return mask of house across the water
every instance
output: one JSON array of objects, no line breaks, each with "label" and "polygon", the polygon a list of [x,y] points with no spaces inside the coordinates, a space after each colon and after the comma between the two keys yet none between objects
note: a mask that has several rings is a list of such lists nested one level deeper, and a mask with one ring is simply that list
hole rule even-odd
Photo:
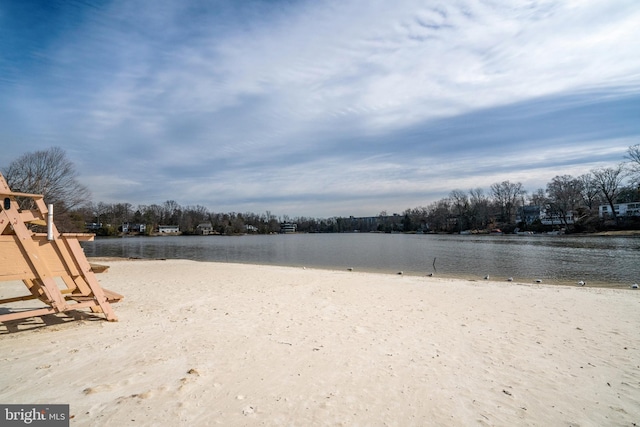
[{"label": "house across the water", "polygon": [[213,227],[211,222],[203,222],[205,223],[200,223],[196,228],[196,234],[203,235],[210,235],[213,231]]},{"label": "house across the water", "polygon": [[141,223],[123,223],[121,227],[122,234],[123,233],[137,233],[144,234],[146,230],[146,225]]},{"label": "house across the water", "polygon": [[[640,201],[635,202],[614,204],[615,213],[617,217],[634,216],[640,216]],[[613,216],[610,205],[599,205],[599,214],[600,218],[612,218]]]},{"label": "house across the water", "polygon": [[180,232],[179,227],[178,225],[158,225],[158,233],[163,234],[176,234]]},{"label": "house across the water", "polygon": [[280,229],[280,233],[295,233],[297,230],[297,224],[293,223],[282,223]]}]

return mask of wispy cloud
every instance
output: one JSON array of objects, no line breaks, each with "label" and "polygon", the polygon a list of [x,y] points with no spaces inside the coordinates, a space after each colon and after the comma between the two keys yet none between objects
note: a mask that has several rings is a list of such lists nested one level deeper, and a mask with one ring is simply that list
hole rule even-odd
[{"label": "wispy cloud", "polygon": [[[620,161],[625,149],[640,136],[637,112],[640,105],[640,8],[635,1],[496,1],[365,1],[320,2],[224,1],[212,3],[138,0],[109,2],[95,8],[79,3],[61,3],[50,38],[36,33],[31,43],[0,43],[3,52],[35,46],[21,63],[0,64],[24,69],[24,76],[0,81],[0,89],[11,95],[0,102],[2,136],[10,140],[9,159],[25,151],[58,144],[69,151],[97,198],[148,204],[174,198],[182,203],[237,210],[254,209],[306,215],[375,214],[365,210],[399,210],[428,202],[455,188],[487,186],[494,180],[513,179],[537,187],[559,172],[575,173],[588,166]],[[32,16],[6,7],[0,23]]]}]

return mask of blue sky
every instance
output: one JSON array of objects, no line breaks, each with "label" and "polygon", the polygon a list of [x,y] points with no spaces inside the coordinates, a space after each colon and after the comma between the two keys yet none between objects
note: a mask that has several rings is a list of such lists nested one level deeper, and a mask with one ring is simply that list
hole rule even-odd
[{"label": "blue sky", "polygon": [[216,212],[260,212],[321,217],[389,213],[429,204],[456,189],[485,188],[502,180],[519,181],[532,193],[558,174],[580,175],[594,168],[621,163],[628,147],[640,142],[640,3],[636,0],[448,0],[340,1],[252,0],[197,0],[35,1],[0,1],[0,167],[27,152],[58,146],[66,150],[96,202],[162,203],[172,198],[183,206],[201,204]]}]

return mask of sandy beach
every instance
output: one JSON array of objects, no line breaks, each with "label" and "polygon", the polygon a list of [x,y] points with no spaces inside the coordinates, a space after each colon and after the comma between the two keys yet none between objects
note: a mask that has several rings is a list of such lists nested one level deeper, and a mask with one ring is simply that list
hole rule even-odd
[{"label": "sandy beach", "polygon": [[[120,321],[107,322],[93,315],[53,316],[0,324],[0,403],[70,403],[73,426],[211,426],[470,426],[640,426],[640,291],[494,282],[238,264],[204,263],[183,260],[131,261],[105,261],[111,268],[97,277],[102,285],[126,297],[113,307]],[[15,291],[12,282],[0,283],[0,295]]]}]

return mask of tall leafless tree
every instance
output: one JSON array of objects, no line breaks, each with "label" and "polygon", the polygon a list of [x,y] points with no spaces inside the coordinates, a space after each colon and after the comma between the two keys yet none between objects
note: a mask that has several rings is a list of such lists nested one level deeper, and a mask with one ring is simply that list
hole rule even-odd
[{"label": "tall leafless tree", "polygon": [[548,203],[548,197],[547,197],[545,189],[541,188],[539,188],[530,195],[529,199],[529,203],[533,206],[538,206],[542,208],[546,207]]},{"label": "tall leafless tree", "polygon": [[466,227],[468,222],[467,217],[469,209],[469,199],[465,191],[457,189],[452,191],[451,190],[449,197],[452,202],[452,206],[455,210],[456,217],[459,230],[457,231],[461,231]]},{"label": "tall leafless tree", "polygon": [[630,163],[631,169],[634,175],[633,178],[636,184],[640,187],[640,144],[635,144],[637,145],[630,146],[625,157]]},{"label": "tall leafless tree", "polygon": [[613,167],[597,169],[592,171],[593,180],[603,197],[605,198],[611,209],[612,216],[617,223],[618,219],[614,206],[617,197],[622,187],[622,183],[625,177],[625,169],[623,164]]},{"label": "tall leafless tree", "polygon": [[449,226],[449,220],[451,208],[451,202],[449,198],[444,198],[432,203],[427,207],[429,211],[428,219],[431,230],[436,231],[447,231]]},{"label": "tall leafless tree", "polygon": [[500,183],[495,183],[491,185],[491,192],[496,202],[500,209],[502,220],[511,224],[513,215],[515,212],[520,198],[524,192],[523,186],[520,182],[512,183],[507,180]]},{"label": "tall leafless tree", "polygon": [[482,188],[469,189],[469,200],[471,212],[470,211],[471,221],[471,228],[484,228],[489,222],[489,201]]},{"label": "tall leafless tree", "polygon": [[555,176],[547,185],[547,193],[552,211],[558,215],[563,225],[567,226],[567,218],[570,212],[575,211],[581,202],[582,196],[582,181],[569,175]]},{"label": "tall leafless tree", "polygon": [[[89,202],[90,193],[88,189],[78,181],[74,164],[68,159],[64,150],[58,147],[54,147],[47,150],[38,151],[27,153],[10,163],[8,167],[3,171],[10,187],[15,191],[38,194],[43,194],[45,203],[54,203],[54,212],[63,213]],[[22,208],[32,208],[23,204]]]},{"label": "tall leafless tree", "polygon": [[594,179],[593,174],[589,172],[578,177],[582,184],[582,195],[583,203],[589,211],[589,212],[594,213],[600,203],[601,199],[602,199],[601,194],[599,187]]},{"label": "tall leafless tree", "polygon": [[163,205],[163,219],[167,225],[178,225],[181,214],[181,207],[176,201],[172,200],[166,200]]}]

